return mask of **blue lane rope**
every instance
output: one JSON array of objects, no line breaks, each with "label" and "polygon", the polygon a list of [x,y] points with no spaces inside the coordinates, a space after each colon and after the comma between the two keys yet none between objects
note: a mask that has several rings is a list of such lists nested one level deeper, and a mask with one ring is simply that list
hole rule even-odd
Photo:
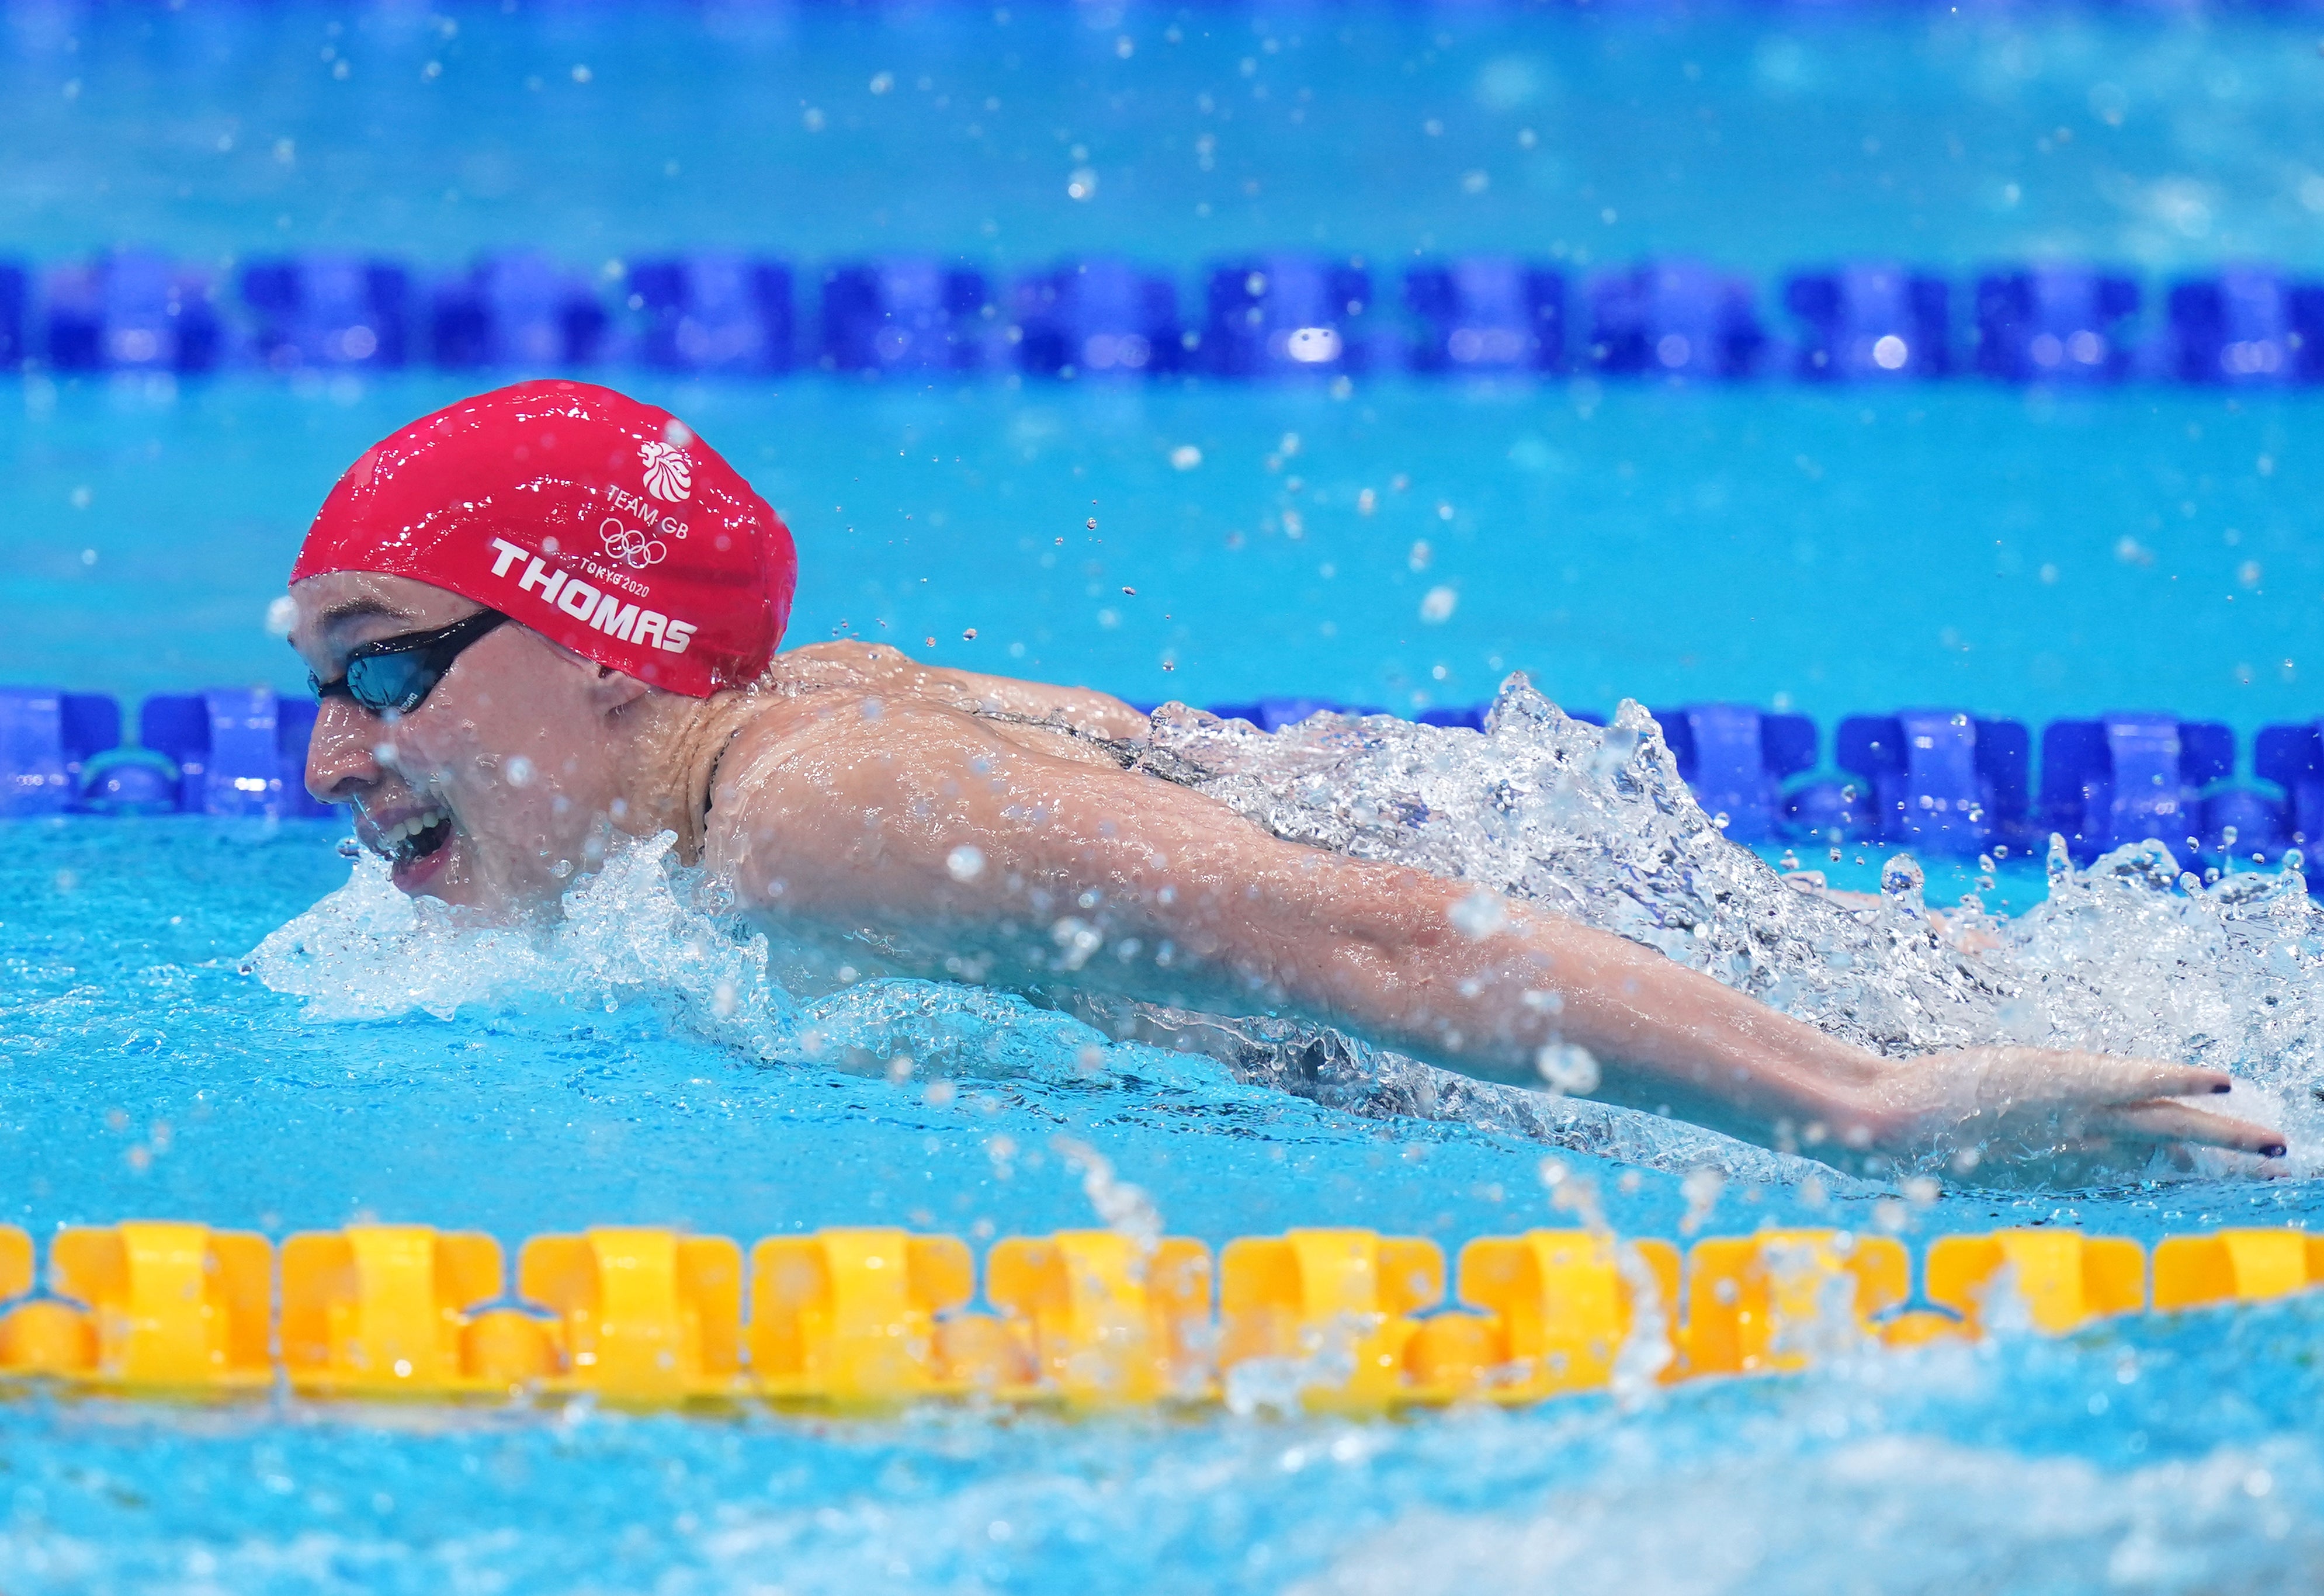
[{"label": "blue lane rope", "polygon": [[709,252],[655,257],[586,272],[529,252],[486,254],[465,269],[429,272],[394,258],[310,254],[253,260],[229,274],[150,252],[124,251],[50,266],[0,260],[0,361],[51,373],[386,373],[424,365],[448,372],[629,370],[768,377],[805,371],[929,381],[1007,374],[1038,379],[1356,378],[1397,369],[1426,376],[1594,374],[1611,377],[1891,383],[1968,376],[2015,383],[2107,384],[2136,378],[2241,389],[2324,382],[2324,284],[2272,266],[2237,265],[2191,273],[2155,288],[2092,264],[2004,266],[1966,281],[1891,263],[1858,262],[1786,273],[1768,294],[1746,276],[1701,263],[1665,259],[1582,272],[1506,255],[1423,262],[1398,274],[1356,258],[1281,253],[1211,263],[1190,295],[1168,271],[1102,256],[1000,276],[952,257],[888,257],[807,267],[774,256]]},{"label": "blue lane rope", "polygon": [[[1993,849],[2040,855],[2055,832],[2084,863],[2124,844],[2157,840],[2185,856],[2218,864],[2273,863],[2324,833],[2324,721],[2264,727],[2251,742],[2248,776],[2239,774],[2237,738],[2228,725],[2151,713],[2049,722],[2036,740],[2025,724],[1941,708],[1844,717],[1827,739],[1810,717],[1729,704],[1698,704],[1655,711],[1684,780],[1738,842],[1892,845],[1967,858]],[[122,707],[109,696],[0,686],[0,816],[83,812],[319,816],[330,812],[306,795],[302,772],[316,706],[305,698],[246,688],[149,696],[137,709],[135,748],[124,746]],[[1384,711],[1315,698],[1272,697],[1212,707],[1270,733],[1321,715],[1365,715]],[[1435,726],[1483,728],[1483,706],[1421,709],[1413,718]]]}]

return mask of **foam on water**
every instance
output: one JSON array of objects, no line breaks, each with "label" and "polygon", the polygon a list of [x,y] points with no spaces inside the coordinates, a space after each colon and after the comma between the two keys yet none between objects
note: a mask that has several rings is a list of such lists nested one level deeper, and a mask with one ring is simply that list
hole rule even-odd
[{"label": "foam on water", "polygon": [[530,1009],[544,1004],[608,1010],[641,1000],[662,1007],[676,1019],[763,1060],[796,1055],[799,1029],[797,1005],[769,976],[766,939],[739,936],[713,920],[700,880],[668,863],[675,837],[668,835],[609,851],[603,866],[565,896],[563,918],[548,926],[485,924],[458,908],[400,893],[384,862],[367,853],[359,856],[347,885],[262,941],[243,965],[275,991],[306,999],[310,1019],[378,1020],[417,1012],[445,1019],[467,1008]]},{"label": "foam on water", "polygon": [[[1302,1596],[1425,1596],[1488,1588],[1687,1593],[1876,1589],[1887,1596],[1975,1589],[2262,1591],[2299,1579],[2324,1555],[2324,1534],[2267,1498],[2278,1483],[2306,1495],[2324,1481],[2314,1449],[2282,1442],[2255,1449],[2226,1446],[2200,1460],[2160,1463],[2113,1477],[2079,1458],[2016,1458],[1931,1437],[1881,1436],[1773,1471],[1758,1459],[1729,1459],[1705,1469],[1558,1491],[1524,1513],[1483,1518],[1434,1510],[1412,1514],[1351,1549],[1328,1574],[1293,1587]],[[1913,1548],[1908,1567],[1895,1559],[1907,1502]],[[1684,1502],[1687,1533],[1673,1535],[1673,1503]]]},{"label": "foam on water", "polygon": [[[2282,1496],[2312,1505],[2324,1481],[2312,1447],[2283,1440],[2112,1474],[2075,1458],[2020,1458],[1929,1437],[1877,1437],[1774,1470],[1757,1458],[1550,1491],[1526,1510],[1485,1517],[1431,1507],[1356,1540],[1326,1572],[1289,1587],[1305,1596],[1416,1596],[1477,1590],[1622,1591],[1642,1596],[1709,1596],[1868,1590],[1892,1596],[1977,1589],[2217,1593],[2297,1590],[2324,1554],[2324,1536]],[[943,1502],[885,1501],[878,1492],[788,1510],[775,1501],[687,1514],[661,1567],[624,1569],[643,1587],[675,1592],[944,1591],[1025,1588],[1007,1579],[979,1579],[1001,1554],[1070,1560],[1074,1522],[1097,1518],[1118,1532],[1122,1492],[1191,1541],[1206,1527],[1194,1501],[1218,1477],[1255,1479],[1302,1447],[1205,1448],[1207,1479],[1157,1461],[1146,1488],[1116,1478],[1078,1492],[1027,1462]],[[562,1561],[527,1552],[513,1529],[438,1536],[321,1530],[280,1538],[255,1533],[226,1546],[190,1530],[141,1557],[101,1539],[42,1527],[0,1552],[0,1568],[23,1592],[111,1590],[187,1592],[509,1589],[512,1573],[538,1588],[606,1588]],[[1342,1434],[1310,1443],[1325,1471],[1350,1472],[1379,1443]],[[1073,1571],[1081,1590],[1128,1590],[1131,1582],[1084,1565]],[[1323,1527],[1300,1522],[1284,1537],[1296,1555],[1326,1541]],[[1159,1560],[1190,1549],[1150,1532],[1137,1549]],[[1261,1589],[1261,1582],[1221,1579],[1217,1590]],[[658,1540],[668,1527],[637,1524],[634,1533]],[[1909,1527],[1911,1553],[1900,1565],[1897,1547]]]},{"label": "foam on water", "polygon": [[[2324,921],[2292,860],[2280,873],[2230,875],[2207,887],[2153,843],[2122,850],[2080,872],[2053,851],[2049,899],[2013,920],[1969,906],[1932,926],[1910,860],[1891,861],[1878,901],[1846,903],[1798,890],[1750,852],[1729,843],[1690,793],[1650,716],[1632,702],[1603,730],[1569,718],[1517,676],[1505,684],[1483,731],[1321,716],[1275,734],[1173,705],[1155,716],[1144,768],[1214,795],[1280,836],[1369,859],[1408,863],[1532,902],[1639,942],[1828,1030],[1891,1056],[2005,1041],[2181,1058],[2234,1071],[2293,1138],[2294,1166],[2316,1167],[2324,1147],[2311,1087],[2324,1082],[2318,976],[2324,973]],[[920,981],[872,981],[802,1002],[782,986],[766,939],[726,917],[716,883],[671,863],[668,836],[614,849],[549,927],[485,927],[445,906],[403,899],[376,860],[359,863],[346,887],[264,940],[245,964],[272,989],[307,999],[310,1018],[358,1020],[481,1008],[639,1005],[762,1063],[798,1059],[970,1075],[1204,1073],[1194,1061],[1119,1045],[1077,1020],[983,988]],[[1466,1080],[1320,1028],[1266,1016],[1227,1018],[1092,1004],[1083,1015],[1120,1036],[1138,1029],[1225,1061],[1236,1075],[1361,1114],[1457,1120],[1659,1168],[1715,1166],[1747,1180],[1796,1180],[1806,1165],[1702,1130],[1584,1101]]]},{"label": "foam on water", "polygon": [[[758,1064],[808,1063],[909,1077],[1036,1078],[1102,1084],[1120,1073],[1108,1038],[1080,1021],[994,990],[907,978],[861,982],[812,1000],[800,1001],[779,980],[780,949],[725,910],[717,881],[672,862],[673,835],[609,847],[602,866],[565,894],[562,915],[542,924],[489,924],[457,908],[398,892],[383,861],[364,853],[343,888],[263,939],[242,965],[274,991],[306,1001],[306,1018],[326,1021],[380,1021],[419,1013],[447,1020],[463,1010],[530,1014],[641,1012],[673,1029],[699,1036]],[[1185,1084],[1217,1070],[1146,1049],[1133,1049],[1145,1084]]]}]

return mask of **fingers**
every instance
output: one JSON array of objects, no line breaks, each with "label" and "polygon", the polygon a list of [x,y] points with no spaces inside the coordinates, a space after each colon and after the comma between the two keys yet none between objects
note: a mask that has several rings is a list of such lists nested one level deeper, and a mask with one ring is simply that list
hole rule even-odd
[{"label": "fingers", "polygon": [[2231,1092],[2234,1079],[2227,1073],[2214,1069],[2146,1060],[2127,1061],[2139,1087],[2158,1097],[2181,1097],[2223,1094]]},{"label": "fingers", "polygon": [[2124,1056],[2087,1050],[2011,1047],[1970,1050],[1959,1056],[1985,1059],[1988,1072],[1980,1088],[1981,1096],[2023,1090],[2037,1082],[2059,1094],[2119,1102],[2221,1094],[2232,1090],[2233,1078],[2222,1071],[2153,1058]]},{"label": "fingers", "polygon": [[2148,1058],[2129,1058],[2097,1054],[2076,1054],[2077,1057],[2102,1068],[2109,1084],[2127,1098],[2171,1098],[2221,1094],[2232,1090],[2232,1077],[2221,1071]]},{"label": "fingers", "polygon": [[2092,1121],[2115,1133],[2134,1135],[2157,1141],[2173,1141],[2277,1158],[2285,1155],[2285,1137],[2272,1127],[2192,1107],[2181,1102],[2160,1100],[2126,1105],[2092,1115]]},{"label": "fingers", "polygon": [[[1944,1145],[1971,1135],[1997,1166],[2046,1167],[2052,1179],[2136,1164],[2163,1148],[2180,1158],[2200,1148],[2282,1160],[2288,1149],[2284,1134],[2272,1126],[2206,1110],[2181,1099],[2214,1096],[2232,1090],[2233,1079],[2220,1071],[2151,1058],[2123,1057],[2091,1051],[1999,1047],[1938,1056],[1954,1065],[1951,1081],[1940,1073],[1926,1079],[1949,1101],[1927,1110],[1923,1123]],[[1964,1099],[1974,1100],[1975,1108],[1963,1115]]]}]

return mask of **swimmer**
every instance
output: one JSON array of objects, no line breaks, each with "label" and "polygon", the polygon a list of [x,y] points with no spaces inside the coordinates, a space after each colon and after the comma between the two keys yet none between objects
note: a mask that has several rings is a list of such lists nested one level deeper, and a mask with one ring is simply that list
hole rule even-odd
[{"label": "swimmer", "polygon": [[1821,1125],[1828,1156],[2050,1171],[2141,1164],[2157,1147],[2282,1156],[2280,1132],[2185,1102],[2230,1089],[2224,1073],[2164,1061],[2001,1046],[1890,1059],[1840,1040],[1640,946],[1516,900],[1482,939],[1455,927],[1468,884],[1279,839],[1210,797],[1137,767],[1148,718],[1107,695],[919,665],[894,650],[847,640],[778,651],[797,575],[788,530],[733,469],[669,413],[586,383],[540,381],[479,395],[412,424],[368,451],[330,492],[293,567],[291,639],[321,695],[306,778],[318,798],[351,807],[359,839],[389,861],[398,888],[503,918],[549,912],[615,838],[676,834],[679,858],[716,878],[735,909],[784,940],[861,973],[975,980],[1055,1003],[1069,992],[1211,1013],[1291,1015],[1481,1079],[1535,1084],[1538,1051],[1561,1041],[1596,1056],[1601,1100],[1674,1114],[1764,1145]]}]

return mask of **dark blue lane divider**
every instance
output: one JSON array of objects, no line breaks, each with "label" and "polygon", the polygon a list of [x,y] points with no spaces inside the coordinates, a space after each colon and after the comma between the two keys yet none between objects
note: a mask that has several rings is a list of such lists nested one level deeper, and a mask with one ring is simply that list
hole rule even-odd
[{"label": "dark blue lane divider", "polygon": [[233,688],[148,697],[138,710],[135,745],[124,745],[122,711],[111,696],[74,694],[44,687],[0,687],[0,816],[21,816],[73,812],[318,816],[330,811],[307,795],[303,780],[307,747],[318,710],[310,699],[281,697],[268,688]]},{"label": "dark blue lane divider", "polygon": [[[2039,852],[2055,832],[2083,862],[2125,844],[2159,839],[2187,861],[2268,863],[2324,834],[2324,722],[2265,727],[2254,739],[2250,771],[2240,774],[2232,728],[2144,712],[2052,722],[2041,731],[2038,787],[2033,740],[2024,724],[1941,708],[1846,717],[1837,725],[1828,758],[1811,718],[1730,704],[1697,704],[1655,712],[1683,780],[1738,842],[1886,845],[1949,855]],[[316,706],[261,687],[149,697],[138,709],[135,745],[124,745],[122,713],[110,696],[0,687],[0,816],[78,812],[310,816],[329,812],[306,793],[302,771]],[[1313,698],[1273,697],[1212,707],[1270,732],[1323,715],[1379,715],[1384,710]],[[1482,729],[1481,706],[1422,710],[1422,724]]]},{"label": "dark blue lane divider", "polygon": [[799,370],[928,379],[1006,373],[1035,377],[1338,378],[1398,369],[1434,374],[1582,374],[1718,381],[1784,375],[1812,382],[1914,382],[1967,373],[2013,383],[2102,383],[2137,378],[2245,386],[2324,380],[2324,284],[2259,265],[2179,279],[2150,296],[2133,277],[2094,265],[1999,265],[1963,282],[1895,262],[1845,262],[1790,274],[1771,296],[1748,279],[1700,262],[1668,258],[1576,274],[1516,255],[1423,261],[1397,272],[1347,257],[1284,253],[1213,263],[1191,296],[1166,272],[1109,257],[1065,261],[1005,277],[956,258],[893,256],[803,270],[782,259],[716,252],[607,263],[586,272],[529,252],[491,255],[460,270],[428,272],[392,260],[318,254],[253,261],[230,272],[125,250],[44,270],[0,262],[0,364],[65,373],[386,372],[420,364],[452,371],[646,369],[762,377]]}]

